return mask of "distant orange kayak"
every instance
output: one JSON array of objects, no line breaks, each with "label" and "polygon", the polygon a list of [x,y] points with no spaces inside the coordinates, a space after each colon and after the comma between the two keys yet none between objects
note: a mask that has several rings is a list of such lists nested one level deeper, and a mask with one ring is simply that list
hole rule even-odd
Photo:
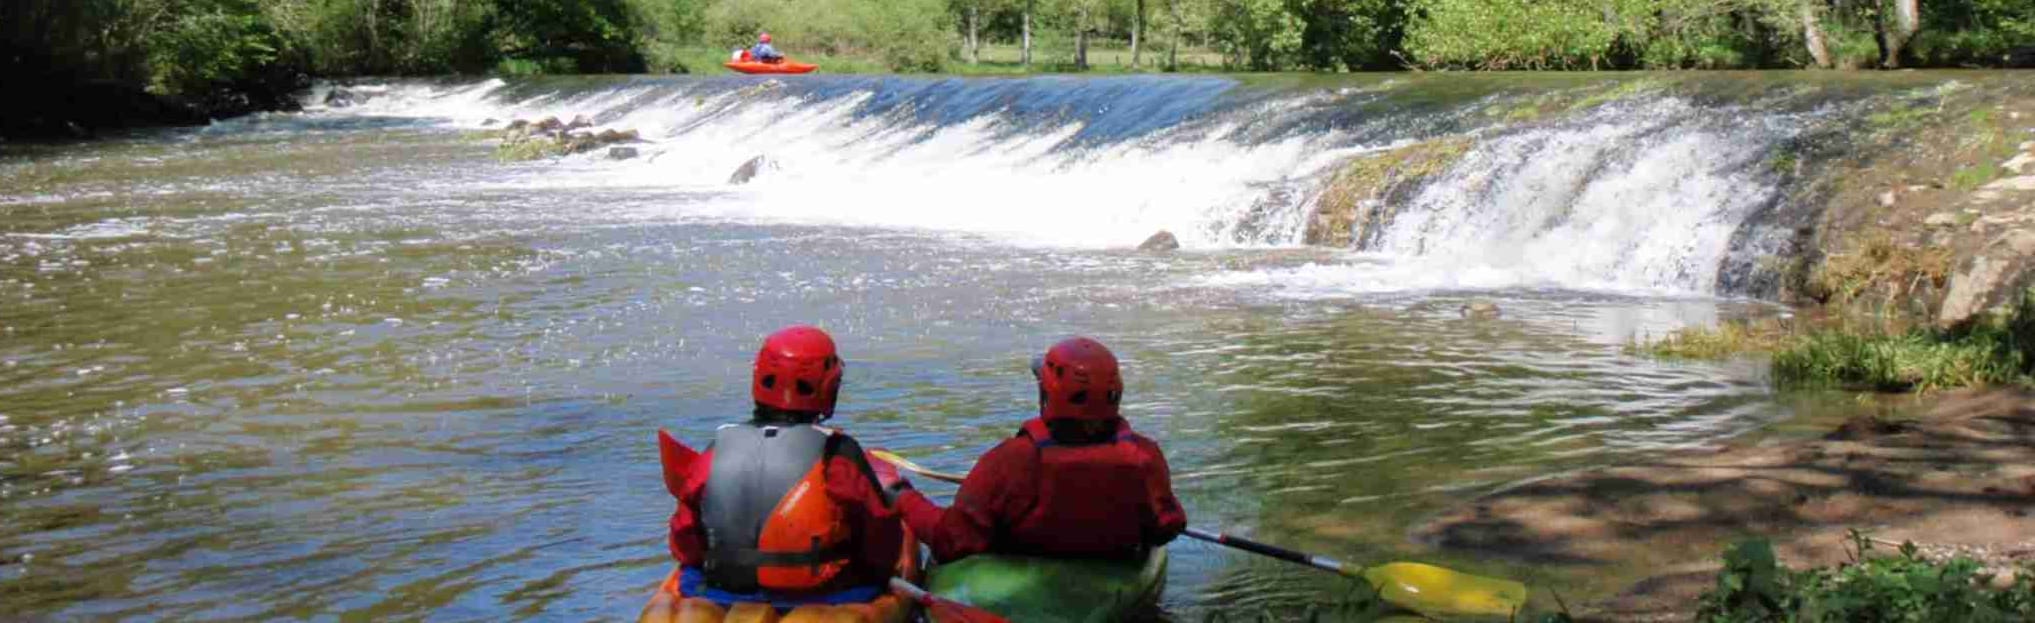
[{"label": "distant orange kayak", "polygon": [[734,71],[746,74],[800,74],[812,72],[817,69],[817,65],[798,63],[787,60],[779,63],[767,63],[751,61],[737,61],[725,62],[724,66]]}]

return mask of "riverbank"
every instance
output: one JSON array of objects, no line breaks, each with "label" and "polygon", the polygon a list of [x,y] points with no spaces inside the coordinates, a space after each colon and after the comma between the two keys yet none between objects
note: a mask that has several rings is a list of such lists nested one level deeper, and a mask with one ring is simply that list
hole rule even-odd
[{"label": "riverbank", "polygon": [[1576,611],[1585,617],[1619,621],[1690,620],[1699,594],[1714,587],[1719,555],[1732,541],[1755,534],[1772,538],[1782,559],[1793,566],[1845,563],[1848,531],[1855,528],[1888,542],[1914,541],[1931,551],[1976,553],[2003,571],[2035,558],[2035,403],[2035,391],[1966,391],[1935,397],[1912,416],[1858,416],[1813,440],[1780,438],[1557,476],[1487,495],[1442,512],[1414,530],[1414,538],[1441,548],[1468,551],[1532,563],[1629,564],[1635,557],[1654,569],[1651,576]]}]

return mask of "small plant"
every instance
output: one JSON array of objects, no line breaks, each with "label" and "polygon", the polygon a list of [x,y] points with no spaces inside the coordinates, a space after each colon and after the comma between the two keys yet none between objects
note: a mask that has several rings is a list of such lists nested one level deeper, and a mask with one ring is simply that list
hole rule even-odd
[{"label": "small plant", "polygon": [[1946,247],[1923,247],[1903,245],[1882,233],[1864,237],[1849,244],[1850,251],[1829,256],[1815,270],[1809,279],[1810,294],[1828,303],[1840,305],[1854,302],[1873,292],[1881,292],[1890,300],[1925,282],[1937,287],[1945,286],[1953,268],[1953,253]]},{"label": "small plant", "polygon": [[1913,543],[1904,543],[1894,556],[1872,556],[1873,540],[1855,529],[1851,533],[1851,562],[1836,567],[1793,571],[1778,563],[1768,540],[1754,539],[1736,544],[1727,551],[1714,589],[1699,597],[1697,619],[1700,623],[1940,621],[1983,622],[2025,621],[2035,614],[2035,569],[2023,569],[2009,587],[1996,590],[1990,587],[1993,579],[1978,562],[1964,557],[1936,563],[1922,557]]}]

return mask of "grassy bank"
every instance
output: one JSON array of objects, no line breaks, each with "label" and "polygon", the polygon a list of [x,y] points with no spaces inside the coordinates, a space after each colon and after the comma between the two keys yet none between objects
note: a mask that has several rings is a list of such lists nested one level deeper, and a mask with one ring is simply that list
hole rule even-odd
[{"label": "grassy bank", "polygon": [[1925,392],[1956,388],[2030,384],[2035,367],[2035,290],[2028,291],[2014,307],[1964,327],[1946,329],[1858,319],[1848,316],[1792,321],[1769,320],[1728,322],[1716,327],[1694,327],[1630,345],[1633,351],[1664,358],[1719,359],[1742,356],[1770,356],[1775,385],[1786,388],[1835,388]]}]

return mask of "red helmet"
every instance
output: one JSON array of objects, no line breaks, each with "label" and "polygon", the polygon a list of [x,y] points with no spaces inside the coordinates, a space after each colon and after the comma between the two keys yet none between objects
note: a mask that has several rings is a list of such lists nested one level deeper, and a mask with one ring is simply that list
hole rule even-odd
[{"label": "red helmet", "polygon": [[1033,363],[1033,371],[1038,380],[1041,399],[1041,417],[1048,422],[1058,419],[1104,421],[1120,417],[1119,407],[1124,387],[1116,358],[1104,345],[1090,338],[1076,337],[1059,342]]},{"label": "red helmet", "polygon": [[768,44],[772,42],[772,38],[770,34],[765,32],[759,34],[759,42],[761,43]]},{"label": "red helmet", "polygon": [[809,326],[799,325],[782,329],[766,338],[757,356],[753,374],[752,397],[756,403],[785,411],[816,412],[829,416],[833,413],[843,374],[843,363],[830,336],[822,330]]}]

